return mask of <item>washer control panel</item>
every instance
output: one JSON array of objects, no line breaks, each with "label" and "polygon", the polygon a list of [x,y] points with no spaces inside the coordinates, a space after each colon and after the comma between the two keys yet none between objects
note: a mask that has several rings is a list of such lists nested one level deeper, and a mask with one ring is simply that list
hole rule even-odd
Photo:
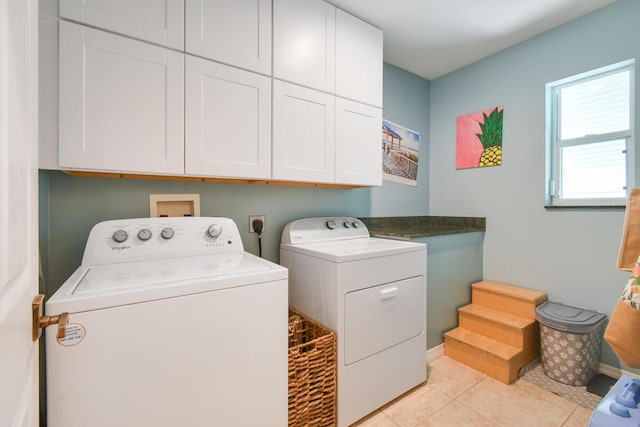
[{"label": "washer control panel", "polygon": [[281,243],[286,244],[298,244],[328,240],[336,240],[357,238],[370,236],[367,228],[361,220],[351,217],[323,217],[321,218],[306,218],[294,221],[286,225],[282,233]]},{"label": "washer control panel", "polygon": [[234,221],[228,218],[218,217],[161,217],[159,218],[141,218],[106,221],[96,224],[90,233],[85,250],[82,265],[95,265],[119,262],[137,261],[164,257],[202,255],[217,253],[240,252],[244,250],[238,229]]}]

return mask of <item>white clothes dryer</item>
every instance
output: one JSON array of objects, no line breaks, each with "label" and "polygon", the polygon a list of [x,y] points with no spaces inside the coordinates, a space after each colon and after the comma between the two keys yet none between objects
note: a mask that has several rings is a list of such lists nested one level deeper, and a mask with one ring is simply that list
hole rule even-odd
[{"label": "white clothes dryer", "polygon": [[289,303],[296,309],[335,332],[337,337],[338,427],[348,426],[415,386],[426,380],[426,244],[370,237],[367,227],[359,219],[348,217],[330,217],[301,219],[290,223],[283,230],[280,251],[280,263],[289,269]]},{"label": "white clothes dryer", "polygon": [[262,426],[281,427],[287,425],[287,326],[288,322],[287,269],[245,252],[235,223],[228,218],[210,217],[125,219],[99,223],[91,230],[81,265],[46,303],[46,314],[70,313],[65,338],[57,339],[55,327],[46,329],[48,427],[125,426]]}]

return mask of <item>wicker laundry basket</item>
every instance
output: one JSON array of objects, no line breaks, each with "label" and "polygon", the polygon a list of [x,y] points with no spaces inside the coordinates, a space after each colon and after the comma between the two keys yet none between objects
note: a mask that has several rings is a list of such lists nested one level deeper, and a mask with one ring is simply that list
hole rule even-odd
[{"label": "wicker laundry basket", "polygon": [[297,311],[290,309],[288,343],[288,427],[317,426],[335,426],[337,422],[336,417],[337,384],[336,371],[336,343],[335,334]]}]

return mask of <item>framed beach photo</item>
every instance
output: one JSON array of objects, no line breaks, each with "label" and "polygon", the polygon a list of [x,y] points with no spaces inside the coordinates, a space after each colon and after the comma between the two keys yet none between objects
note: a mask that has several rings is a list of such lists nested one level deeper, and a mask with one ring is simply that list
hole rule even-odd
[{"label": "framed beach photo", "polygon": [[420,143],[420,133],[384,119],[382,125],[382,156],[383,178],[389,180],[406,184],[408,185],[417,186],[417,179],[419,155]]}]

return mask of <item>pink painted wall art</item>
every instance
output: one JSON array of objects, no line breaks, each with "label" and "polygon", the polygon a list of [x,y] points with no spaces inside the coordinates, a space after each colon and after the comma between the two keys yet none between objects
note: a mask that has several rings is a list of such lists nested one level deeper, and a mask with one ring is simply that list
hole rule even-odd
[{"label": "pink painted wall art", "polygon": [[503,118],[503,106],[499,106],[458,117],[457,122],[456,149],[456,169],[460,169],[495,166],[500,166],[502,163],[502,140]]}]

